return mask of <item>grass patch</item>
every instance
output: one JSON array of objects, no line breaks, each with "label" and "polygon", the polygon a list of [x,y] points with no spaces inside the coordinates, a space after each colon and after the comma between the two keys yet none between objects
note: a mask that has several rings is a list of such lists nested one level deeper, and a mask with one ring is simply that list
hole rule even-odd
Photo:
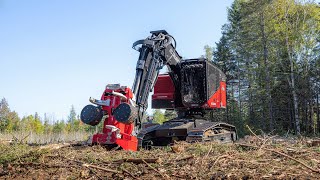
[{"label": "grass patch", "polygon": [[0,164],[2,164],[14,161],[20,158],[25,156],[30,153],[32,149],[30,146],[23,144],[16,144],[10,145],[0,144]]}]

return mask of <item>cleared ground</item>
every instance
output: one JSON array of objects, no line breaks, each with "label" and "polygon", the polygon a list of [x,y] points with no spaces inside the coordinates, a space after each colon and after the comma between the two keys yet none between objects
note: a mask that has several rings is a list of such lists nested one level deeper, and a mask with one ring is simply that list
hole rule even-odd
[{"label": "cleared ground", "polygon": [[318,140],[295,139],[286,139],[270,137],[249,136],[234,144],[200,143],[194,144],[178,143],[172,147],[167,147],[159,149],[147,150],[141,150],[137,152],[132,152],[120,150],[114,150],[108,151],[104,148],[99,146],[75,146],[71,144],[55,144],[37,147],[20,144],[0,144],[0,179],[110,179],[294,179],[320,179],[320,148]]}]

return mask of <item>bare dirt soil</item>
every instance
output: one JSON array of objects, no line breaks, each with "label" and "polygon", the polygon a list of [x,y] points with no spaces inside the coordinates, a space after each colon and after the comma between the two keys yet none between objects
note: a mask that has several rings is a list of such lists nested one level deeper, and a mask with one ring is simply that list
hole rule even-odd
[{"label": "bare dirt soil", "polygon": [[201,143],[189,144],[181,142],[175,144],[174,146],[149,150],[141,150],[137,152],[133,152],[120,150],[107,150],[100,146],[75,146],[71,144],[53,144],[44,146],[34,147],[22,144],[12,144],[10,145],[0,144],[0,179],[320,179],[320,140],[292,139],[286,139],[271,137],[248,136],[236,143],[230,144],[221,144],[213,142],[209,143]]}]

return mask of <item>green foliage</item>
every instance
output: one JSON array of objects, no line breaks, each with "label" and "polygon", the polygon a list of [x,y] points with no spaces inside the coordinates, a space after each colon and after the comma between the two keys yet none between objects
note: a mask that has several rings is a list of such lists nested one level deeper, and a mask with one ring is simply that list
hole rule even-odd
[{"label": "green foliage", "polygon": [[165,121],[167,121],[173,119],[177,117],[177,115],[176,111],[172,110],[165,110],[164,117],[165,117]]},{"label": "green foliage", "polygon": [[0,144],[1,153],[0,156],[0,164],[4,164],[15,160],[26,155],[30,152],[31,148],[31,147],[25,144],[20,144],[8,145]]},{"label": "green foliage", "polygon": [[15,111],[11,111],[9,107],[9,105],[5,98],[3,98],[0,103],[0,131],[5,131],[10,132],[14,131],[18,129],[18,124],[20,120],[20,119]]},{"label": "green foliage", "polygon": [[161,110],[157,109],[153,111],[153,120],[156,122],[161,124],[166,121],[166,119],[163,112]]},{"label": "green foliage", "polygon": [[39,134],[44,132],[44,126],[41,121],[40,119],[36,118],[32,115],[28,115],[30,116],[23,117],[21,121],[21,130],[34,132]]},{"label": "green foliage", "polygon": [[234,79],[236,76],[236,69],[237,67],[236,62],[234,56],[231,51],[230,42],[229,43],[227,37],[224,33],[217,44],[216,42],[216,47],[213,52],[213,61],[226,75],[228,80]]},{"label": "green foliage", "polygon": [[223,26],[223,34],[216,46],[213,53],[213,62],[227,74],[227,88],[228,106],[226,112],[227,122],[236,125],[241,135],[244,131],[244,124],[248,124],[252,127],[266,132],[270,131],[280,133],[286,132],[293,129],[297,132],[313,133],[318,125],[318,132],[320,132],[320,127],[319,112],[314,110],[319,100],[320,79],[319,76],[320,45],[319,41],[320,23],[319,19],[320,17],[319,5],[311,2],[288,0],[263,0],[259,1],[249,0],[235,0],[232,5],[228,10],[228,23]]},{"label": "green foliage", "polygon": [[76,122],[77,118],[76,116],[77,116],[73,105],[72,104],[68,118],[68,123],[73,124],[75,120]]},{"label": "green foliage", "polygon": [[205,54],[205,58],[210,61],[212,60],[213,56],[213,48],[208,45],[205,45],[204,48]]},{"label": "green foliage", "polygon": [[72,104],[68,118],[67,124],[65,126],[65,130],[68,132],[75,132],[77,131],[84,130],[84,128],[81,121],[79,117],[75,111],[74,107]]},{"label": "green foliage", "polygon": [[65,129],[66,126],[63,120],[59,121],[58,121],[53,124],[53,128],[52,129],[53,133],[62,133]]}]

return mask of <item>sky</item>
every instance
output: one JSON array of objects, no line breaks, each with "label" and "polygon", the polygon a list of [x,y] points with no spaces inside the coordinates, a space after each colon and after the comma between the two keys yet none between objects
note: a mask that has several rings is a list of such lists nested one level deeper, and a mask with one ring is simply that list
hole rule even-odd
[{"label": "sky", "polygon": [[80,114],[82,108],[89,103],[89,96],[99,99],[106,85],[110,83],[117,83],[131,87],[134,79],[135,68],[139,53],[131,48],[134,41],[141,39],[145,39],[152,30],[166,29],[177,40],[177,50],[182,57],[189,58],[197,58],[204,54],[203,46],[207,45],[214,46],[221,36],[221,26],[227,22],[227,7],[231,6],[232,0],[219,1],[215,0],[152,1],[142,0],[138,1],[120,0],[116,1],[96,0],[92,1],[86,0],[25,0],[0,0],[0,99],[6,98],[12,110],[16,111],[20,117],[37,113],[43,117],[45,113],[55,119],[67,119],[71,106],[75,107],[76,112]]}]

